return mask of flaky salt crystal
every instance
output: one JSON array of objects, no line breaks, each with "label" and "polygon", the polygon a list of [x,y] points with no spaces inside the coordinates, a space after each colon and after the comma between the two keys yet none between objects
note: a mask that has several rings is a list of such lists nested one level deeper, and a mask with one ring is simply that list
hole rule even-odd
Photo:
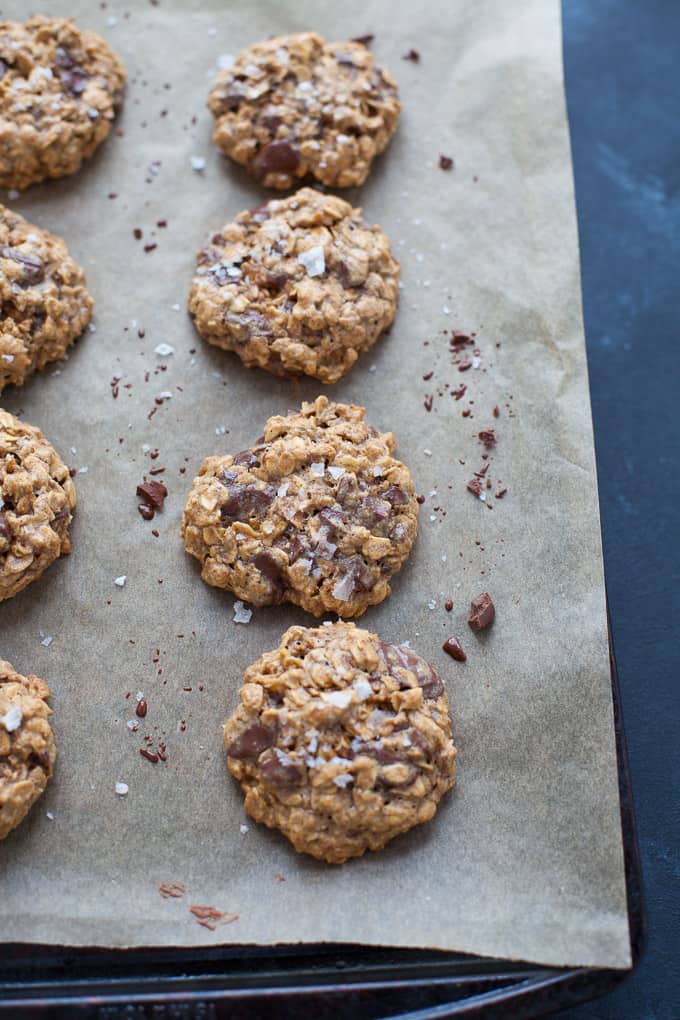
[{"label": "flaky salt crystal", "polygon": [[351,595],[354,589],[354,578],[349,574],[345,574],[336,582],[332,590],[333,597],[341,601],[347,601]]},{"label": "flaky salt crystal", "polygon": [[121,782],[115,782],[115,793],[120,796],[125,796],[128,794],[129,790],[128,784]]},{"label": "flaky salt crystal", "polygon": [[322,462],[315,462],[311,464],[311,474],[315,477],[323,477],[325,473],[325,464]]},{"label": "flaky salt crystal", "polygon": [[327,470],[331,476],[334,480],[338,480],[345,472],[345,468],[338,466],[329,466]]},{"label": "flaky salt crystal", "polygon": [[314,277],[322,275],[325,271],[325,256],[323,246],[316,246],[298,254],[298,260],[304,267],[310,277]]},{"label": "flaky salt crystal", "polygon": [[333,779],[334,784],[341,788],[347,787],[353,780],[353,776],[349,773],[343,773],[339,775],[336,775]]},{"label": "flaky salt crystal", "polygon": [[4,716],[0,716],[0,722],[8,733],[14,732],[21,724],[23,719],[23,715],[20,707],[15,704],[11,704]]},{"label": "flaky salt crystal", "polygon": [[166,357],[171,355],[175,352],[175,348],[173,346],[166,343],[160,343],[155,347],[154,352],[162,357]]},{"label": "flaky salt crystal", "polygon": [[234,613],[233,622],[239,624],[247,624],[250,622],[252,615],[252,610],[245,608],[244,603],[239,600],[234,603],[233,609]]},{"label": "flaky salt crystal", "polygon": [[349,690],[325,692],[321,695],[324,702],[335,707],[343,709],[347,707],[352,702],[352,692]]}]

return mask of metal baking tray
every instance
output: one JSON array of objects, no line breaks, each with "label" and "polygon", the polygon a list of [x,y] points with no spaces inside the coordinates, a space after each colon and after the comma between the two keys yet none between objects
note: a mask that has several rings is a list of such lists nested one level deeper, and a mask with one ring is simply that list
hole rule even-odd
[{"label": "metal baking tray", "polygon": [[[543,1016],[609,992],[632,972],[581,968],[555,968],[447,952],[340,944],[264,947],[243,946],[117,950],[17,944],[0,945],[0,1019],[79,1020],[252,1020],[299,1020],[303,1018],[343,1020],[444,1020],[448,1018],[502,1018],[508,1020]],[[640,960],[645,928],[639,855],[617,675],[610,628],[610,655],[628,905],[634,968]]]}]

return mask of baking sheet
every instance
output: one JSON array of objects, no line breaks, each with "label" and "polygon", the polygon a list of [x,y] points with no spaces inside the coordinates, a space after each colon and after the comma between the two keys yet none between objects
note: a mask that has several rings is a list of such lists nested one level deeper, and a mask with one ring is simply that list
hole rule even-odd
[{"label": "baking sheet", "polygon": [[[0,609],[0,656],[50,681],[59,756],[55,780],[25,824],[0,846],[0,939],[109,946],[324,941],[437,947],[558,964],[627,967],[630,963],[594,457],[587,384],[571,166],[562,81],[559,3],[554,0],[476,0],[409,5],[378,2],[134,3],[125,6],[46,1],[40,11],[69,16],[102,33],[126,61],[130,84],[118,131],[78,175],[2,201],[62,236],[85,269],[96,304],[96,331],[86,334],[64,363],[3,394],[2,405],[41,427],[78,474],[72,556]],[[221,753],[221,723],[236,704],[243,669],[293,624],[314,621],[296,608],[256,609],[248,626],[233,623],[233,597],[204,586],[177,533],[186,493],[204,455],[242,450],[258,436],[265,419],[323,390],[313,381],[288,382],[244,369],[235,357],[202,344],[184,311],[197,246],[235,214],[262,201],[263,191],[213,149],[206,100],[219,57],[265,36],[310,28],[332,40],[374,33],[373,51],[399,80],[404,108],[397,135],[363,188],[347,195],[387,231],[402,265],[403,296],[394,328],[329,395],[367,406],[369,421],[394,433],[425,499],[417,547],[386,602],[368,611],[362,622],[391,642],[408,640],[440,669],[449,693],[459,756],[458,783],[432,823],[357,861],[335,868],[296,855],[283,838],[248,822]],[[135,487],[152,466],[164,467],[169,500],[152,524],[138,515]],[[494,628],[476,638],[465,624],[470,599],[487,589],[498,607]],[[465,488],[484,462],[477,431],[492,426],[498,435],[490,456],[488,507]],[[445,330],[475,331],[478,356],[465,374],[451,363]],[[213,931],[197,923],[195,904],[240,915]],[[167,744],[167,762],[153,765],[138,754],[144,732]],[[440,651],[447,636],[458,635],[469,656],[463,666]],[[129,731],[138,690],[150,707],[138,733]],[[24,2],[2,3],[3,17],[25,17]],[[177,881],[187,892],[164,900],[158,886]],[[439,169],[439,154],[453,156],[455,169]],[[163,342],[176,348],[166,359],[153,352]],[[206,158],[205,171],[192,171],[191,156]],[[449,394],[464,381],[469,389],[459,401]],[[130,785],[127,797],[115,796],[116,781]],[[143,453],[144,445],[161,450],[155,462]],[[401,59],[413,47],[420,62]]]}]

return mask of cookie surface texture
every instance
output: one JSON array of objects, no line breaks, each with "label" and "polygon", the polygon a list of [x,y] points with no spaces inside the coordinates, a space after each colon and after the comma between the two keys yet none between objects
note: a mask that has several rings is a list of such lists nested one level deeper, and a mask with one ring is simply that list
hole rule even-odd
[{"label": "cookie surface texture", "polygon": [[56,755],[54,738],[48,719],[52,712],[46,703],[51,693],[46,682],[33,675],[25,677],[18,674],[8,662],[0,660],[0,839],[5,838],[25,817],[32,806],[44,791],[53,771]]},{"label": "cookie surface texture", "polygon": [[232,66],[220,73],[207,103],[216,120],[213,141],[227,156],[247,168],[251,175],[268,188],[287,189],[309,176],[326,185],[339,188],[361,185],[368,175],[374,157],[385,149],[396,127],[400,109],[397,86],[389,72],[377,66],[368,47],[356,42],[327,43],[313,32],[272,38],[239,52]]},{"label": "cookie surface texture", "polygon": [[67,349],[80,335],[90,321],[93,303],[86,287],[85,274],[69,255],[64,241],[55,235],[26,221],[23,217],[0,204],[0,393],[7,384],[21,385],[32,373],[64,355]]},{"label": "cookie surface texture", "polygon": [[217,234],[199,254],[188,306],[199,334],[211,344],[235,352],[249,368],[256,366],[278,375],[308,374],[326,383],[336,382],[394,321],[399,291],[399,266],[391,254],[389,240],[379,227],[367,224],[359,211],[342,199],[304,187],[290,198],[275,200],[241,215]]},{"label": "cookie surface texture", "polygon": [[396,836],[433,817],[441,798],[454,785],[456,756],[445,689],[435,670],[411,649],[385,643],[374,634],[345,622],[314,628],[290,627],[277,650],[265,654],[246,670],[239,706],[224,728],[224,744],[229,769],[243,787],[246,811],[257,821],[281,830],[297,850],[329,863],[341,863],[368,850],[378,850]]},{"label": "cookie surface texture", "polygon": [[0,408],[0,602],[15,595],[36,579],[60,556],[70,553],[69,528],[76,503],[75,488],[68,469],[39,429],[22,422]]},{"label": "cookie surface texture", "polygon": [[328,610],[342,617],[358,616],[391,594],[390,580],[406,561],[416,537],[418,507],[414,485],[408,468],[392,456],[396,445],[393,433],[381,433],[365,423],[363,407],[332,403],[322,395],[312,403],[267,421],[261,443],[236,455],[207,457],[194,483],[183,515],[182,530],[187,550],[201,562],[203,579],[209,584],[232,591],[239,598],[260,606],[290,601],[319,617]]},{"label": "cookie surface texture", "polygon": [[125,78],[124,66],[101,37],[90,31],[81,31],[71,20],[36,16],[25,22],[0,21],[0,187],[22,189],[48,178],[57,178],[72,174],[109,134],[114,117],[122,101]]}]

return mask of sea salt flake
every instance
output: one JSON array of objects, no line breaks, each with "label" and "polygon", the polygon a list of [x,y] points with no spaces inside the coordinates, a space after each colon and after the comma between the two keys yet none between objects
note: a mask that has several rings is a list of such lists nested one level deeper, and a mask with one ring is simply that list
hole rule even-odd
[{"label": "sea salt flake", "polygon": [[354,682],[353,687],[355,691],[356,691],[360,701],[366,701],[371,696],[373,692],[371,684],[365,678],[361,677]]},{"label": "sea salt flake", "polygon": [[78,473],[80,474],[84,474],[88,473],[89,469],[87,466],[84,466],[79,469]]},{"label": "sea salt flake", "polygon": [[232,54],[220,54],[217,59],[217,65],[218,69],[223,70],[230,68],[233,64],[235,59]]},{"label": "sea salt flake", "polygon": [[54,820],[54,816],[55,817],[53,813],[49,811],[46,812],[46,816],[50,821]]},{"label": "sea salt flake", "polygon": [[190,161],[192,169],[197,172],[201,172],[205,169],[206,165],[206,160],[202,157],[195,156],[191,156]]},{"label": "sea salt flake", "polygon": [[337,480],[345,474],[345,468],[338,466],[329,466],[328,471],[331,476],[334,480]]},{"label": "sea salt flake", "polygon": [[171,305],[172,310],[174,310],[178,312],[180,311],[180,307],[179,303],[178,303]]},{"label": "sea salt flake", "polygon": [[285,497],[288,491],[288,483],[284,482],[278,487],[277,492],[277,496],[280,498]]},{"label": "sea salt flake", "polygon": [[323,477],[325,473],[325,464],[322,462],[315,462],[311,464],[311,474],[315,477]]},{"label": "sea salt flake", "polygon": [[46,635],[41,631],[39,631],[39,635],[41,639],[41,645],[45,647],[50,647],[54,639],[52,635]]},{"label": "sea salt flake", "polygon": [[241,834],[245,834],[249,831],[249,827],[246,823],[241,823],[239,826],[239,830]]},{"label": "sea salt flake", "polygon": [[321,696],[322,700],[328,704],[341,709],[346,708],[352,701],[352,694],[351,690],[341,690],[339,691],[323,692]]},{"label": "sea salt flake", "polygon": [[234,613],[233,622],[239,624],[247,624],[250,622],[252,615],[252,610],[245,608],[244,603],[239,600],[234,603],[233,609]]},{"label": "sea salt flake", "polygon": [[23,718],[22,710],[17,704],[11,704],[4,716],[0,716],[0,722],[8,733],[14,732],[21,725]]},{"label": "sea salt flake", "polygon": [[343,774],[336,775],[333,779],[334,784],[340,788],[344,788],[353,782],[353,776],[349,773],[341,773]]},{"label": "sea salt flake", "polygon": [[351,574],[345,574],[337,580],[332,590],[333,597],[341,601],[347,601],[354,590],[354,579]]},{"label": "sea salt flake", "polygon": [[159,343],[154,349],[154,353],[155,353],[163,357],[167,357],[171,355],[175,352],[175,348],[173,346],[166,343]]},{"label": "sea salt flake", "polygon": [[7,354],[3,354],[2,357],[6,362],[11,363],[14,361],[14,355]]},{"label": "sea salt flake", "polygon": [[134,732],[136,732],[138,728],[138,724],[136,720],[131,719],[126,721],[127,728]]},{"label": "sea salt flake", "polygon": [[138,691],[136,695],[136,700],[138,703],[144,700],[144,693],[140,691]]},{"label": "sea salt flake", "polygon": [[120,796],[125,796],[128,794],[129,790],[128,784],[121,782],[115,782],[115,793]]},{"label": "sea salt flake", "polygon": [[298,260],[304,267],[310,277],[314,277],[322,275],[325,271],[325,256],[323,246],[316,246],[298,254]]},{"label": "sea salt flake", "polygon": [[125,584],[127,579],[127,575],[121,575],[114,580],[115,585],[122,588]]}]

